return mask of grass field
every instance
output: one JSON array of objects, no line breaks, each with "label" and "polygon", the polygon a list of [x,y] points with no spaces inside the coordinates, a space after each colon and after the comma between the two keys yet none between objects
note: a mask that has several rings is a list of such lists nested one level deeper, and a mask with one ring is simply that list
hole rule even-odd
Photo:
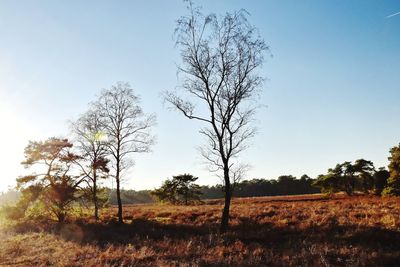
[{"label": "grass field", "polygon": [[342,195],[326,198],[320,194],[288,197],[264,197],[233,200],[230,232],[222,237],[217,234],[218,224],[222,207],[222,200],[208,200],[203,205],[191,206],[149,205],[136,205],[125,207],[124,216],[126,222],[123,226],[116,224],[116,209],[110,208],[102,211],[101,223],[97,223],[88,218],[71,220],[68,224],[59,225],[50,221],[38,223],[26,222],[2,227],[0,249],[0,266],[194,266],[400,266],[400,199],[365,196],[346,197]]}]

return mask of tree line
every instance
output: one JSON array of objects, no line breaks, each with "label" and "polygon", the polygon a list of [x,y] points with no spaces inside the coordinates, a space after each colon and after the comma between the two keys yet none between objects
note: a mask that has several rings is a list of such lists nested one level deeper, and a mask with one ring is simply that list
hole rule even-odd
[{"label": "tree line", "polygon": [[[333,168],[329,168],[327,174],[321,174],[317,178],[313,179],[306,175],[304,175],[299,179],[291,175],[284,175],[275,180],[255,179],[251,180],[237,181],[232,184],[233,196],[240,197],[270,196],[283,195],[309,194],[322,192],[329,194],[340,192],[344,192],[350,196],[356,193],[368,194],[372,194],[380,196],[400,196],[400,144],[390,149],[390,153],[388,171],[384,166],[376,169],[372,161],[361,159],[356,160],[352,162],[347,161],[343,163],[338,164]],[[211,186],[199,186],[194,183],[198,178],[185,173],[185,175],[174,176],[171,180],[166,180],[160,188],[149,193],[161,202],[168,202],[174,204],[187,204],[191,202],[195,202],[201,199],[224,198],[224,185]],[[185,194],[180,193],[184,190]]]},{"label": "tree line", "polygon": [[[266,196],[289,195],[307,194],[320,193],[320,189],[312,185],[316,180],[304,175],[299,179],[291,175],[284,175],[275,180],[259,179],[255,179],[239,181],[232,185],[234,187],[233,196],[236,197],[253,197]],[[156,201],[177,204],[190,204],[197,203],[201,200],[208,199],[219,199],[224,197],[224,186],[221,184],[213,186],[200,186],[194,183],[198,178],[188,174],[175,176],[171,179],[167,179],[160,188],[154,190],[149,192]]]},{"label": "tree line", "polygon": [[[167,179],[161,187],[151,190],[143,190],[121,189],[120,194],[122,204],[139,204],[160,202],[177,204],[178,205],[199,203],[199,200],[216,199],[220,199],[224,197],[223,188],[223,184],[211,185],[198,185],[191,183],[190,184],[179,181],[180,185],[175,185],[177,179]],[[311,185],[316,180],[304,175],[299,179],[291,175],[286,175],[273,179],[258,179],[244,180],[235,184],[234,197],[250,197],[267,196],[290,195],[307,194],[320,193],[320,189]],[[114,206],[118,205],[116,189],[112,189],[107,187],[101,187],[97,193],[97,198],[100,203],[99,207],[109,206],[110,205]],[[19,192],[11,189],[10,191],[0,194],[0,205],[10,202],[17,202],[21,196]],[[197,180],[192,178],[198,178],[188,174],[173,176],[178,178],[188,176],[193,182]],[[90,201],[86,204],[90,207]]]},{"label": "tree line", "polygon": [[359,159],[353,162],[348,161],[338,164],[333,168],[328,169],[328,173],[319,175],[313,185],[320,188],[322,192],[329,193],[333,193],[342,191],[347,193],[350,196],[357,192],[362,192],[368,194],[372,194],[386,196],[400,196],[400,144],[390,149],[389,163],[388,168],[382,167],[376,169],[372,161],[370,161],[363,159]]},{"label": "tree line", "polygon": [[[388,169],[381,167],[376,169],[372,161],[361,159],[356,160],[352,162],[347,161],[343,163],[338,164],[333,168],[329,168],[327,174],[322,174],[313,179],[306,175],[301,176],[299,179],[291,175],[282,175],[275,180],[257,179],[238,181],[232,184],[234,197],[245,197],[268,196],[322,193],[331,194],[339,192],[344,192],[350,196],[356,193],[368,194],[372,194],[380,196],[400,196],[400,144],[390,149],[390,153]],[[166,180],[160,188],[149,193],[161,202],[167,202],[175,204],[182,204],[180,193],[183,187],[190,200],[195,202],[201,199],[224,198],[224,185],[208,186],[199,186],[193,183],[198,179],[189,174],[183,175],[175,176],[170,180]],[[185,196],[184,204],[188,203]],[[186,177],[186,181],[181,179]]]},{"label": "tree line", "polygon": [[[390,149],[390,153],[388,170],[383,167],[376,169],[373,162],[364,159],[338,164],[333,168],[328,169],[327,174],[323,174],[313,179],[306,175],[302,175],[299,179],[291,175],[283,175],[271,180],[263,179],[255,179],[239,181],[234,184],[234,197],[252,197],[322,193],[332,194],[338,192],[345,192],[350,196],[356,193],[371,194],[386,196],[400,196],[400,145]],[[58,214],[58,219],[64,219],[67,208],[70,200],[77,201],[85,207],[94,206],[94,217],[98,216],[98,209],[107,205],[118,205],[120,200],[121,204],[138,204],[159,202],[180,205],[198,204],[207,199],[220,199],[224,197],[224,184],[210,186],[206,185],[201,186],[194,183],[199,178],[189,174],[181,174],[164,181],[161,187],[151,190],[124,190],[112,189],[105,187],[98,187],[96,193],[96,200],[93,196],[93,187],[80,187],[80,197],[76,188],[74,198],[67,189],[68,185],[62,184],[65,180],[61,180],[61,185],[57,183],[48,189],[52,193],[53,201],[56,208],[51,208],[55,215],[63,209],[63,214]],[[32,186],[20,192],[12,190],[0,195],[0,202],[4,203],[19,200],[16,211],[8,212],[15,216],[22,207],[27,210],[27,202],[35,202],[40,196],[37,190],[37,196],[32,196],[38,188]],[[28,175],[19,179],[31,179]]]}]

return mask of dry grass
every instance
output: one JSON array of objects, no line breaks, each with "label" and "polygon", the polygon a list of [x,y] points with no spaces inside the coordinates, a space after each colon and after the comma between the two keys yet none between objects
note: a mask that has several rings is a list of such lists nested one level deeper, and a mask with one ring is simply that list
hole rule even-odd
[{"label": "dry grass", "polygon": [[338,195],[328,200],[320,195],[291,197],[271,197],[240,199],[234,199],[232,207],[231,231],[222,237],[217,234],[218,224],[223,203],[219,200],[207,201],[204,205],[192,206],[146,205],[137,205],[126,207],[124,213],[126,224],[117,226],[115,217],[116,211],[113,207],[103,211],[101,223],[96,223],[88,219],[74,219],[70,224],[60,225],[50,222],[40,223],[22,223],[6,228],[0,236],[3,241],[0,245],[0,266],[197,266],[400,266],[400,198],[356,197],[350,198]]}]

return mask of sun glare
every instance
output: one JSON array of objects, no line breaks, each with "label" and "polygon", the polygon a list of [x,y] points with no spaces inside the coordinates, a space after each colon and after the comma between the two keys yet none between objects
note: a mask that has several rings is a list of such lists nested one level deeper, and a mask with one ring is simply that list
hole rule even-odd
[{"label": "sun glare", "polygon": [[15,179],[18,175],[21,168],[20,163],[23,158],[23,149],[26,145],[29,137],[30,132],[18,117],[14,110],[1,103],[0,106],[0,121],[2,126],[0,132],[0,146],[2,150],[0,154],[0,161],[2,165],[2,176],[0,182],[0,191],[6,191],[11,186],[15,185]]}]

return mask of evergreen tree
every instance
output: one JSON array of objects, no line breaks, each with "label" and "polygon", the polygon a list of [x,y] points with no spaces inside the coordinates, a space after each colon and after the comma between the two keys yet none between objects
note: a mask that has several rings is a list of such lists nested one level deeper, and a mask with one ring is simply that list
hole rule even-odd
[{"label": "evergreen tree", "polygon": [[182,175],[175,176],[170,180],[166,180],[160,188],[155,190],[150,193],[161,202],[167,202],[175,204],[182,204],[187,205],[196,201],[200,201],[201,191],[201,187],[193,182],[199,178],[189,174],[184,174]]},{"label": "evergreen tree", "polygon": [[378,171],[376,171],[373,177],[374,181],[374,186],[375,194],[377,195],[381,195],[382,193],[382,192],[387,185],[388,180],[390,176],[390,174],[384,167],[380,167]]},{"label": "evergreen tree", "polygon": [[79,157],[69,151],[73,145],[66,139],[50,138],[45,141],[33,142],[31,141],[25,149],[25,159],[22,163],[26,168],[35,167],[35,171],[31,174],[17,178],[17,188],[21,191],[22,196],[18,205],[25,210],[34,204],[39,203],[56,216],[59,222],[64,221],[71,203],[78,197],[79,185],[82,181],[82,177],[71,173],[72,166]]},{"label": "evergreen tree", "polygon": [[400,194],[400,143],[399,146],[397,146],[393,147],[390,151],[391,156],[388,158],[390,162],[389,165],[389,170],[390,176],[388,180],[388,183],[386,187],[383,192],[383,195],[390,195],[399,196]]},{"label": "evergreen tree", "polygon": [[374,183],[373,177],[375,170],[373,163],[369,161],[363,159],[359,159],[354,162],[345,162],[341,164],[337,164],[334,168],[329,169],[327,174],[318,176],[317,180],[312,184],[315,186],[321,188],[321,191],[327,193],[333,193],[343,191],[352,196],[355,191],[362,191],[367,193],[373,189]]}]

